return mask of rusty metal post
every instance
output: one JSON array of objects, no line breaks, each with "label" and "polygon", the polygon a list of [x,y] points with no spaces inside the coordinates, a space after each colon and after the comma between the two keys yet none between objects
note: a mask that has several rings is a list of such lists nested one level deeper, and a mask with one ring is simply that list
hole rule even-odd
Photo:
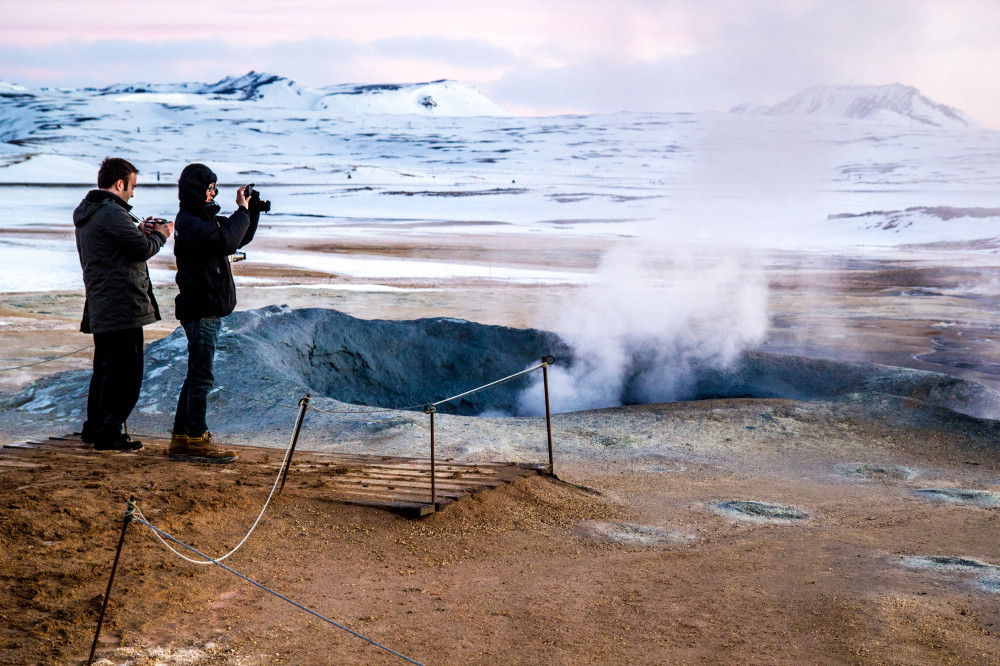
[{"label": "rusty metal post", "polygon": [[547,433],[549,464],[549,474],[554,476],[553,445],[552,441],[551,418],[547,369],[548,365],[553,364],[556,360],[551,356],[543,356],[542,361],[545,405]]},{"label": "rusty metal post", "polygon": [[122,529],[107,588],[99,616],[94,638],[88,662],[88,666],[92,664],[94,659],[104,618],[121,553],[127,528],[132,520],[135,508],[135,496],[129,498],[123,521]]},{"label": "rusty metal post", "polygon": [[292,463],[292,459],[300,432],[302,427],[310,399],[311,394],[308,394],[299,401],[300,410],[296,421],[289,453],[282,474],[281,482],[278,493],[280,496],[286,481],[287,475]]},{"label": "rusty metal post", "polygon": [[431,504],[432,510],[436,512],[435,461],[435,443],[434,420],[434,415],[437,408],[433,405],[427,405],[424,409],[425,413],[429,414],[430,420],[430,446]]}]

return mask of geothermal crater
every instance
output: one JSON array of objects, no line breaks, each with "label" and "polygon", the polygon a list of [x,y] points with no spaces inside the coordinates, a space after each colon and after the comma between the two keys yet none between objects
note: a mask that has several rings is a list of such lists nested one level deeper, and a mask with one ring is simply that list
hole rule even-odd
[{"label": "geothermal crater", "polygon": [[[352,404],[394,409],[417,408],[503,378],[536,364],[546,355],[554,355],[558,367],[572,369],[576,360],[571,346],[551,332],[486,325],[444,317],[406,321],[361,320],[332,309],[291,309],[284,306],[271,306],[233,314],[225,319],[216,365],[217,387],[224,392],[242,392],[260,400],[292,405],[305,392]],[[729,368],[695,368],[694,381],[679,399],[730,398],[785,398],[803,400],[849,396],[908,398],[979,417],[995,416],[1000,394],[974,382],[938,373],[856,362],[842,362],[746,351]],[[172,411],[186,362],[185,337],[179,328],[173,334],[148,346],[141,408],[151,413]],[[527,415],[543,413],[545,403],[525,391],[541,381],[541,372],[535,372],[439,406],[439,412],[467,415]],[[90,371],[73,371],[43,378],[13,398],[10,406],[57,415],[80,411],[85,403]],[[664,377],[664,367],[647,363],[640,350],[631,361],[617,403],[636,404],[637,386],[648,388],[652,377]],[[246,409],[233,405],[232,411],[246,421]],[[567,389],[552,381],[552,394]],[[213,398],[224,403],[225,396],[217,391]],[[256,415],[265,420],[266,408]]]}]

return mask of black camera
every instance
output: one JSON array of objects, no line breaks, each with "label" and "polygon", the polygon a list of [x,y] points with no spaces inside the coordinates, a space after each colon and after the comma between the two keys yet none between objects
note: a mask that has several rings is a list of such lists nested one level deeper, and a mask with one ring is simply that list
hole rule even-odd
[{"label": "black camera", "polygon": [[251,212],[255,211],[269,213],[272,205],[269,200],[262,201],[260,197],[260,193],[254,189],[254,184],[252,183],[245,186],[244,190],[244,194],[247,199],[248,204],[248,208]]}]

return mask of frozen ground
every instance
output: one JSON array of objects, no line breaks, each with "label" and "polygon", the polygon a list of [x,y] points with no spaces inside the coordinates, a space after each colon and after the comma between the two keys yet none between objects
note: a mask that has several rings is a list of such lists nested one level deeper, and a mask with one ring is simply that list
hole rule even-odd
[{"label": "frozen ground", "polygon": [[[544,237],[550,245],[569,237],[629,238],[737,243],[742,246],[829,251],[888,251],[906,245],[958,244],[971,249],[993,248],[997,237],[1000,134],[975,127],[945,128],[879,115],[880,120],[715,113],[623,114],[534,118],[457,113],[503,113],[469,88],[443,83],[365,95],[299,90],[293,82],[253,76],[222,85],[161,87],[120,86],[100,91],[13,91],[0,94],[4,117],[0,183],[6,184],[0,207],[0,292],[78,288],[69,213],[94,180],[97,162],[107,153],[126,156],[142,170],[135,206],[137,214],[172,217],[177,207],[173,185],[182,166],[195,160],[207,163],[219,173],[225,202],[238,184],[255,181],[275,205],[263,240],[519,234]],[[260,255],[256,260],[336,274],[369,276],[385,266],[320,262],[310,255]],[[425,267],[399,257],[393,276],[469,276],[469,270],[441,264]],[[581,281],[577,275],[513,275],[501,272],[491,278]],[[436,95],[450,101],[428,108],[413,101]]]},{"label": "frozen ground", "polygon": [[[583,390],[584,385],[620,385],[622,372],[607,369],[640,347],[681,361],[670,366],[683,375],[691,365],[725,366],[744,350],[767,344],[780,351],[944,370],[991,384],[1000,362],[995,333],[1000,133],[988,131],[921,97],[915,115],[898,114],[915,91],[901,87],[823,90],[826,112],[852,108],[851,94],[886,105],[868,119],[782,115],[780,108],[751,113],[653,113],[543,118],[513,118],[465,85],[451,83],[306,89],[277,76],[252,74],[211,84],[121,85],[99,90],[24,90],[8,85],[0,94],[4,119],[0,159],[0,289],[13,304],[0,314],[0,329],[19,335],[30,293],[78,294],[81,286],[70,218],[104,154],[121,154],[142,170],[134,204],[137,215],[174,216],[176,174],[188,162],[205,161],[219,173],[225,203],[237,185],[253,180],[273,205],[237,274],[243,307],[276,304],[334,307],[356,315],[395,318],[454,315],[481,322],[552,329],[590,361],[590,370],[568,379],[580,407],[607,404],[607,396]],[[36,312],[60,352],[71,350],[74,302]],[[150,262],[167,318],[150,332],[160,336],[174,328],[170,315],[173,264],[169,248]],[[44,348],[22,356],[27,341],[7,339],[11,363],[44,357]]]}]

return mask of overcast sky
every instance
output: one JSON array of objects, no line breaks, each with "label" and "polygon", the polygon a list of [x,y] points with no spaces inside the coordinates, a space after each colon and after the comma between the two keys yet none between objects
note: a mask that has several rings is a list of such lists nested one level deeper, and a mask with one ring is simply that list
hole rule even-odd
[{"label": "overcast sky", "polygon": [[213,81],[252,70],[281,74],[309,87],[341,83],[394,83],[452,79],[470,83],[511,112],[526,114],[636,110],[677,111],[726,110],[742,102],[774,104],[814,84],[880,84],[898,82],[916,87],[935,101],[959,108],[987,127],[1000,130],[1000,0],[503,0],[277,0],[176,0],[152,2],[139,0],[0,0],[0,79],[29,86],[100,86],[117,82]]}]

